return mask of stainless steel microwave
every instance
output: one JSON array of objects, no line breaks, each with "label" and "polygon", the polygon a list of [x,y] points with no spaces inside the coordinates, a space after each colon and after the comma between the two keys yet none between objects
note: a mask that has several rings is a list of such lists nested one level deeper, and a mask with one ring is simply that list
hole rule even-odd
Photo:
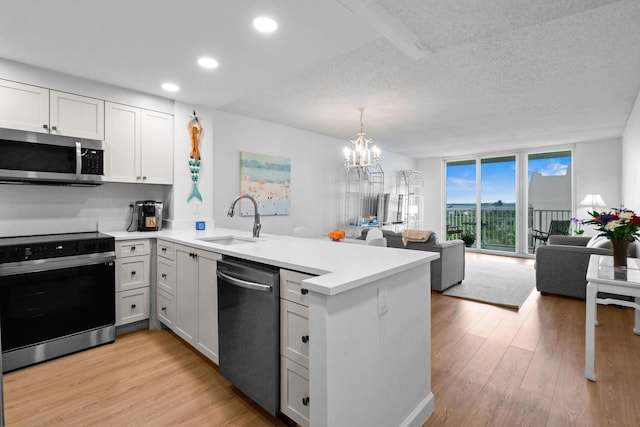
[{"label": "stainless steel microwave", "polygon": [[26,132],[0,129],[0,181],[11,182],[62,184],[81,185],[98,185],[104,182],[104,143],[100,141],[89,140]]}]

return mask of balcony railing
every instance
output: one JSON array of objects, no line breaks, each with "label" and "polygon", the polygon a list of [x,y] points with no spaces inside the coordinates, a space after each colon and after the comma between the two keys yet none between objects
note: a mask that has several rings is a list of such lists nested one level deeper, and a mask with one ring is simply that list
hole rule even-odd
[{"label": "balcony railing", "polygon": [[[492,209],[482,208],[481,213],[481,237],[480,242],[482,248],[507,251],[515,251],[516,237],[516,209],[502,209],[498,208]],[[458,239],[469,236],[476,240],[476,209],[452,208],[446,210],[447,240]],[[533,246],[532,230],[548,231],[552,220],[570,220],[572,211],[566,210],[541,210],[529,209],[528,214],[528,252],[533,253]]]}]

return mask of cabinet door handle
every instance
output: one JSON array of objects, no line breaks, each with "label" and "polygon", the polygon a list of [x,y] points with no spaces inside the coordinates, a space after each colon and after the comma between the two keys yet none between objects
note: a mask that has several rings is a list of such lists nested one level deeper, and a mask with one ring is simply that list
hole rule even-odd
[{"label": "cabinet door handle", "polygon": [[136,304],[131,304],[131,308],[134,309],[136,308]]},{"label": "cabinet door handle", "polygon": [[307,335],[303,336],[302,335],[301,339],[303,343],[308,343],[309,341],[309,336]]},{"label": "cabinet door handle", "polygon": [[305,397],[303,398],[302,399],[302,403],[304,406],[308,406],[309,404],[309,397]]},{"label": "cabinet door handle", "polygon": [[142,179],[145,180],[147,179],[147,176],[142,176]]},{"label": "cabinet door handle", "polygon": [[161,277],[164,279],[168,278],[167,277],[167,274],[163,273],[162,275],[161,273]]},{"label": "cabinet door handle", "polygon": [[134,247],[133,245],[130,249],[131,252],[135,251],[136,249],[135,245]]},{"label": "cabinet door handle", "polygon": [[161,307],[161,309],[164,313],[165,311],[166,313],[167,307]]},{"label": "cabinet door handle", "polygon": [[56,132],[57,128],[56,126],[52,126],[51,128],[54,132],[55,130]]},{"label": "cabinet door handle", "polygon": [[162,249],[161,247],[161,251],[164,253],[166,253],[167,249],[168,248],[163,247]]},{"label": "cabinet door handle", "polygon": [[43,124],[43,128],[46,129],[48,129],[48,125],[47,124]]},{"label": "cabinet door handle", "polygon": [[308,290],[303,288],[301,288],[301,291],[300,291],[302,295],[306,295],[308,294]]},{"label": "cabinet door handle", "polygon": [[132,271],[131,273],[132,277],[134,275],[136,275],[136,271]]}]

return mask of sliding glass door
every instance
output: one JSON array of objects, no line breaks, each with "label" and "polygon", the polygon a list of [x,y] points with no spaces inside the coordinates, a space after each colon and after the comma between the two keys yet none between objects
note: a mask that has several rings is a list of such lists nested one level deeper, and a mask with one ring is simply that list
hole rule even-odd
[{"label": "sliding glass door", "polygon": [[446,161],[446,240],[463,239],[467,246],[488,251],[534,254],[536,247],[547,243],[548,236],[552,234],[569,234],[572,211],[572,201],[571,150],[550,152],[530,153],[450,161]]},{"label": "sliding glass door", "polygon": [[495,251],[515,252],[517,239],[516,202],[517,198],[516,183],[516,155],[460,161],[446,162],[446,196],[447,200],[446,221],[447,240],[462,239],[470,247],[480,248]]},{"label": "sliding glass door", "polygon": [[506,156],[504,157],[486,158],[480,159],[481,169],[481,174],[480,186],[481,190],[480,217],[481,239],[480,243],[483,248],[499,251],[516,252],[516,202],[517,198],[516,189],[516,156]]},{"label": "sliding glass door", "polygon": [[476,240],[476,220],[477,211],[476,207],[477,201],[476,191],[477,183],[476,160],[466,160],[468,161],[448,162],[446,169],[446,240],[463,239],[468,246],[475,246]]},{"label": "sliding glass door", "polygon": [[572,210],[572,176],[571,172],[572,156],[571,151],[558,151],[529,154],[527,161],[528,177],[528,210],[527,214],[528,244],[528,253],[534,253],[537,246],[546,244],[549,236],[553,234],[570,234]]}]

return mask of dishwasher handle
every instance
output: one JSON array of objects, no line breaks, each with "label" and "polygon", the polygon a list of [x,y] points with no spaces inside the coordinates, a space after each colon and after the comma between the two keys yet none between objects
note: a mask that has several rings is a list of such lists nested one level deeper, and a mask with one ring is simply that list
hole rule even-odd
[{"label": "dishwasher handle", "polygon": [[216,273],[217,277],[223,279],[227,281],[231,284],[237,286],[249,289],[258,291],[271,292],[272,290],[272,286],[268,285],[261,284],[253,282],[247,281],[233,277],[218,270]]}]

